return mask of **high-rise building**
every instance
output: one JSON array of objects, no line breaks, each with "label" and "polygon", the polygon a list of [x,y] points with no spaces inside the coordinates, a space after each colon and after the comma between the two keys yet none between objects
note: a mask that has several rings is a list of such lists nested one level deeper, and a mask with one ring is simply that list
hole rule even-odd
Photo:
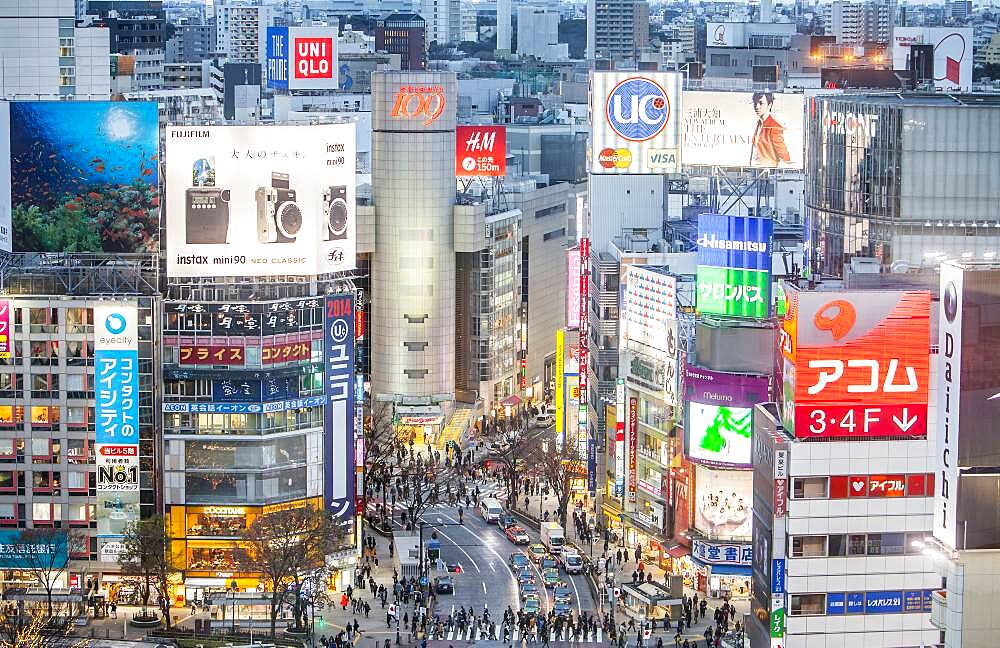
[{"label": "high-rise building", "polygon": [[852,2],[848,0],[836,0],[822,6],[823,18],[826,34],[836,36],[838,43],[859,45],[868,42],[889,43],[895,6],[895,2]]},{"label": "high-rise building", "polygon": [[461,0],[422,0],[415,4],[415,8],[419,8],[419,13],[426,21],[427,42],[442,45],[459,43],[461,39]]},{"label": "high-rise building", "polygon": [[523,56],[534,57],[543,61],[553,61],[564,60],[568,58],[568,44],[558,42],[558,28],[561,17],[557,9],[544,7],[520,6],[517,10],[517,22],[518,28],[517,53]]},{"label": "high-rise building", "polygon": [[510,52],[512,43],[512,0],[497,0],[497,50],[503,52]]},{"label": "high-rise building", "polygon": [[640,0],[587,0],[587,57],[615,61],[635,61],[642,50],[648,47],[649,14],[648,5]]},{"label": "high-rise building", "polygon": [[230,62],[239,63],[254,63],[265,64],[267,27],[273,24],[274,10],[273,5],[243,3],[236,0],[215,5],[216,43],[218,54]]},{"label": "high-rise building", "polygon": [[426,65],[427,31],[426,22],[420,15],[413,13],[394,13],[384,18],[380,18],[376,23],[375,32],[375,48],[378,53],[398,54],[400,58],[400,69],[404,71],[417,71],[425,69]]},{"label": "high-rise building", "polygon": [[109,28],[111,52],[132,57],[134,61],[132,80],[133,90],[139,91],[156,90],[163,88],[163,70],[166,42],[166,22],[161,0],[91,0],[88,4],[88,14],[98,17],[96,24]]},{"label": "high-rise building", "polygon": [[215,49],[215,44],[216,31],[212,25],[198,21],[185,21],[174,26],[174,35],[166,42],[165,63],[199,63],[210,58]]},{"label": "high-rise building", "polygon": [[18,95],[39,96],[52,98],[65,97],[107,99],[110,95],[110,36],[107,27],[78,27],[76,21],[76,6],[73,0],[57,0],[43,12],[37,4],[8,0],[0,0],[0,65],[3,79],[0,85],[0,97],[11,98]]}]

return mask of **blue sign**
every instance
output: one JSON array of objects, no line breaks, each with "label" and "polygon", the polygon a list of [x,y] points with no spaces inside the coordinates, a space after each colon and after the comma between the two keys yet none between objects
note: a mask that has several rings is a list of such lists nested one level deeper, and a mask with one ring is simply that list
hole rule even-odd
[{"label": "blue sign", "polygon": [[608,95],[606,106],[606,116],[609,126],[621,137],[628,140],[638,142],[649,140],[660,134],[667,125],[671,109],[670,101],[664,88],[651,79],[643,77],[631,77],[617,84]]},{"label": "blue sign", "polygon": [[924,590],[908,590],[903,592],[903,597],[902,612],[924,612]]},{"label": "blue sign", "polygon": [[869,614],[888,613],[897,613],[902,612],[902,591],[874,591],[876,592],[866,592],[865,612]]},{"label": "blue sign", "polygon": [[355,352],[355,300],[353,294],[327,296],[325,301],[324,344],[325,394],[328,400],[325,410],[324,431],[324,483],[326,507],[336,515],[345,518],[353,515],[355,507],[355,426],[354,422]]},{"label": "blue sign", "polygon": [[826,615],[843,615],[845,612],[845,603],[846,597],[845,593],[829,593],[827,596]]},{"label": "blue sign", "polygon": [[299,397],[299,375],[289,376],[268,376],[262,379],[247,378],[243,379],[217,379],[212,381],[212,401],[217,402],[236,402],[257,403],[293,399]]},{"label": "blue sign", "polygon": [[261,403],[220,403],[166,402],[162,404],[162,411],[166,413],[212,413],[255,414],[275,412],[325,405],[329,399],[325,394],[320,396],[292,399],[282,401]]},{"label": "blue sign", "polygon": [[0,568],[22,570],[58,570],[64,568],[68,559],[68,537],[65,531],[47,529],[35,530],[0,529]]},{"label": "blue sign", "polygon": [[588,434],[587,445],[587,460],[588,490],[592,496],[596,493],[597,473],[597,464],[596,451],[597,445],[593,430]]},{"label": "blue sign", "polygon": [[289,59],[289,36],[287,27],[267,27],[266,39],[267,87],[278,89],[288,89]]},{"label": "blue sign", "polygon": [[752,566],[753,558],[753,546],[749,544],[713,544],[700,540],[695,539],[692,543],[692,556],[703,564],[738,565]]},{"label": "blue sign", "polygon": [[95,443],[100,444],[124,444],[133,445],[138,444],[139,398],[138,355],[137,350],[107,349],[95,350],[95,362],[96,400]]},{"label": "blue sign", "polygon": [[755,270],[771,273],[773,226],[772,219],[743,216],[716,214],[700,214],[698,218],[698,241],[697,264],[701,266],[710,266],[720,268]]},{"label": "blue sign", "polygon": [[771,594],[785,594],[785,559],[772,559],[771,580]]},{"label": "blue sign", "polygon": [[864,613],[865,609],[865,592],[852,592],[847,594],[847,608],[846,610],[848,614],[853,614]]},{"label": "blue sign", "polygon": [[354,401],[356,405],[364,405],[364,375],[358,373],[355,377],[354,397],[355,396]]}]

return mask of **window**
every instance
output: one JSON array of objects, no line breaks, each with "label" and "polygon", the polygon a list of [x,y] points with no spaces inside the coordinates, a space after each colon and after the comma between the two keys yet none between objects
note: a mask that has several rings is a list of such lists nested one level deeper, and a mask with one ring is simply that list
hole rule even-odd
[{"label": "window", "polygon": [[825,614],[826,608],[826,594],[800,594],[790,596],[790,614],[795,616],[816,615],[821,615]]},{"label": "window", "polygon": [[82,366],[93,365],[93,358],[94,354],[92,341],[66,341],[66,357],[68,366]]},{"label": "window", "polygon": [[847,555],[847,535],[839,534],[828,536],[828,556],[833,557],[843,557]]},{"label": "window", "polygon": [[38,366],[49,366],[58,364],[58,342],[52,341],[37,341],[31,342],[30,349],[30,353],[31,357],[30,364]]},{"label": "window", "polygon": [[796,499],[822,499],[828,497],[828,477],[809,477],[807,478],[793,478],[792,485],[792,497]]},{"label": "window", "polygon": [[549,241],[556,238],[564,238],[566,235],[566,231],[564,227],[559,229],[548,232],[543,235],[543,241]]},{"label": "window", "polygon": [[30,333],[55,333],[58,329],[58,309],[54,308],[30,308],[29,313]]},{"label": "window", "polygon": [[711,53],[710,56],[710,65],[714,67],[731,67],[731,60],[729,54],[719,54]]},{"label": "window", "polygon": [[93,325],[93,313],[92,309],[80,307],[81,308],[67,308],[65,314],[67,329],[67,333],[88,333],[91,329]]},{"label": "window", "polygon": [[792,557],[822,557],[826,555],[826,536],[794,536],[792,539]]},{"label": "window", "polygon": [[906,545],[903,533],[885,533],[880,536],[882,536],[882,555],[903,555],[906,551]]},{"label": "window", "polygon": [[848,546],[848,555],[850,556],[865,555],[866,551],[866,536],[863,534],[854,534],[849,535]]},{"label": "window", "polygon": [[35,521],[48,521],[52,520],[52,506],[48,503],[32,503],[32,519]]},{"label": "window", "polygon": [[869,534],[867,538],[867,555],[882,555],[882,534]]}]

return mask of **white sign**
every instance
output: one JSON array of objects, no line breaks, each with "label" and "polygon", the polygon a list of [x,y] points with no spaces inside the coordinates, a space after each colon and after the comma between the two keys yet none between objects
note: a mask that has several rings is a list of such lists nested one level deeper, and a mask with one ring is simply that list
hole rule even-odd
[{"label": "white sign", "polygon": [[893,31],[892,60],[894,70],[908,70],[909,64],[910,46],[920,44],[929,44],[934,46],[934,63],[933,67],[934,87],[941,90],[971,92],[973,68],[973,28],[927,27],[895,27]]},{"label": "white sign", "polygon": [[314,275],[349,270],[356,268],[355,149],[355,123],[289,126],[171,126],[166,129],[167,273],[171,277]]},{"label": "white sign", "polygon": [[695,527],[710,537],[718,539],[751,538],[753,487],[753,472],[746,470],[717,470],[697,465],[695,482],[696,486]]},{"label": "white sign", "polygon": [[592,77],[591,108],[592,138],[590,172],[596,174],[655,174],[676,173],[680,171],[680,144],[679,117],[682,74],[673,72],[624,73],[612,72],[595,72]]},{"label": "white sign", "polygon": [[676,348],[676,341],[669,345],[667,339],[669,322],[676,319],[676,279],[672,275],[648,269],[641,266],[630,266],[626,269],[623,302],[623,335],[626,340],[648,346],[660,351],[667,351],[670,346]]},{"label": "white sign", "polygon": [[940,541],[950,547],[956,548],[956,536],[959,468],[959,446],[962,349],[962,316],[964,281],[964,269],[945,261],[940,266],[939,364],[937,375],[937,432],[935,436],[936,472],[938,476],[935,481],[933,535]]},{"label": "white sign", "polygon": [[744,23],[712,23],[710,22],[706,24],[706,41],[708,47],[739,47],[743,45],[744,35]]},{"label": "white sign", "polygon": [[689,165],[802,169],[804,154],[804,95],[763,92],[719,92],[685,91],[683,95],[683,161]]}]

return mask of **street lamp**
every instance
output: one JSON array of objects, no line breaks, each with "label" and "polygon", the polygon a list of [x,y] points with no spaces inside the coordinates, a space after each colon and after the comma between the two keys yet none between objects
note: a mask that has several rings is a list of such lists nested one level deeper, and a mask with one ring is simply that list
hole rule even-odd
[{"label": "street lamp", "polygon": [[[230,582],[230,586],[228,589],[232,594],[233,607],[232,614],[232,624],[233,632],[235,635],[236,607],[236,595],[238,588],[238,584],[235,578]],[[225,605],[223,602],[223,608]]]}]

